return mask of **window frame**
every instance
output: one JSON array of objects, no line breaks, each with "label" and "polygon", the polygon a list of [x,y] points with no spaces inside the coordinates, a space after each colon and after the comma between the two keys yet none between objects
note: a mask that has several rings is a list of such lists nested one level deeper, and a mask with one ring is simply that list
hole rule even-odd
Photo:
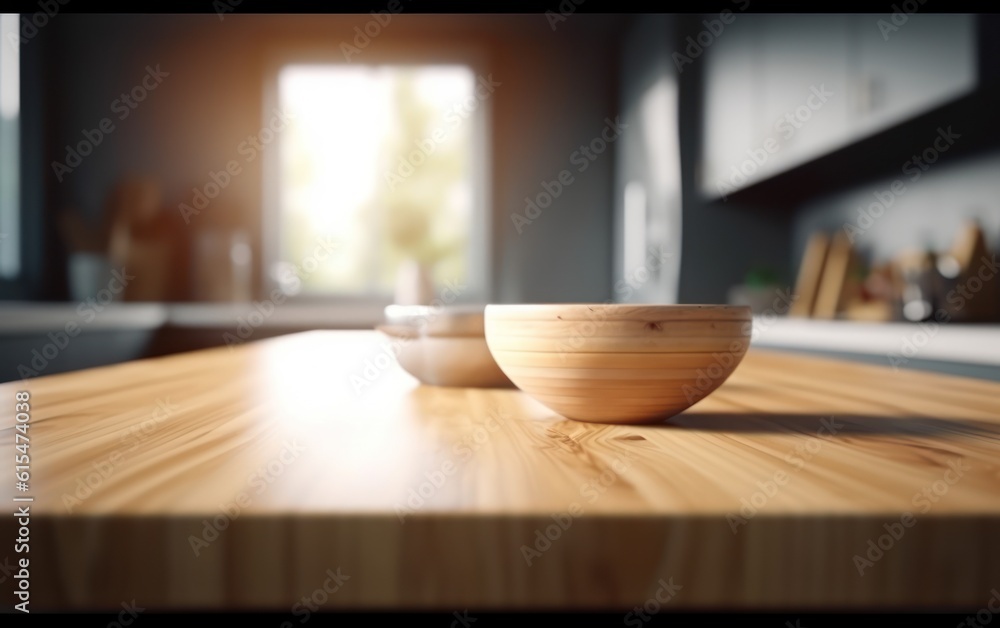
[{"label": "window frame", "polygon": [[23,98],[22,94],[20,29],[22,13],[1,13],[4,28],[0,29],[0,67],[6,66],[13,74],[9,78],[4,71],[0,79],[12,78],[14,82],[14,96],[17,108],[16,116],[0,129],[0,161],[4,161],[9,178],[0,172],[0,243],[0,284],[10,285],[17,284],[24,275],[24,256],[22,250],[23,213],[22,190],[21,133]]},{"label": "window frame", "polygon": [[[273,112],[279,109],[278,76],[281,69],[288,64],[313,64],[355,66],[463,65],[470,68],[477,80],[487,77],[489,73],[483,49],[455,46],[410,46],[372,45],[346,61],[338,43],[306,45],[269,50],[264,64],[261,124],[266,124]],[[492,201],[492,164],[490,160],[492,141],[492,96],[480,100],[475,112],[465,121],[472,124],[473,166],[473,201],[467,256],[467,288],[458,294],[452,303],[489,303],[493,298],[492,239],[493,218]],[[282,139],[279,133],[274,150],[262,150],[262,195],[260,280],[263,295],[269,295],[281,286],[272,278],[272,270],[281,260],[280,174]],[[393,296],[300,293],[286,296],[289,301],[308,303],[371,305],[385,306],[393,303]],[[435,288],[434,298],[442,299],[443,295]]]}]

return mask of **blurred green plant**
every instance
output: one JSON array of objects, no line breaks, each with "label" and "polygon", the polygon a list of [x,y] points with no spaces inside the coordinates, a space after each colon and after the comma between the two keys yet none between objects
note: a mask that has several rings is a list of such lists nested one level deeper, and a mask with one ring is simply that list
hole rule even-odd
[{"label": "blurred green plant", "polygon": [[744,283],[746,286],[757,287],[773,286],[779,283],[778,275],[772,268],[764,266],[758,266],[752,268],[746,273]]},{"label": "blurred green plant", "polygon": [[[382,186],[372,202],[373,210],[383,212],[388,256],[398,262],[411,259],[425,265],[433,265],[463,248],[467,237],[464,230],[456,230],[448,221],[448,214],[444,210],[455,185],[461,182],[468,166],[461,137],[446,137],[442,142],[427,142],[435,134],[438,110],[417,98],[412,74],[407,73],[400,76],[395,85],[395,98],[401,129],[386,143],[385,152],[394,169],[402,161],[408,161],[410,167],[402,170],[405,174],[397,184]],[[430,151],[420,147],[430,145]],[[416,155],[422,156],[418,163]]]}]

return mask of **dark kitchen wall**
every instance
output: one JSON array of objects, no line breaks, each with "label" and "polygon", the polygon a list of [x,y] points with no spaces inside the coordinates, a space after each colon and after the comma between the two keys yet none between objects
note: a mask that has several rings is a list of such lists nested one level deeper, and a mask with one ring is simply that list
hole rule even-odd
[{"label": "dark kitchen wall", "polygon": [[[847,126],[856,126],[864,117],[881,114],[883,129],[790,174],[812,186],[784,184],[786,192],[797,186],[804,194],[789,194],[794,226],[793,262],[798,263],[811,232],[842,230],[853,238],[856,247],[878,264],[905,250],[928,248],[939,251],[951,248],[965,222],[978,221],[994,248],[1000,247],[1000,129],[996,114],[1000,101],[1000,20],[997,16],[927,15],[908,19],[905,30],[889,31],[890,37],[876,37],[870,16],[853,18],[873,40],[866,54],[882,61],[869,64],[866,78],[881,88],[879,97],[868,103],[869,111],[859,114],[856,107],[850,108]],[[903,106],[907,112],[892,113]]]},{"label": "dark kitchen wall", "polygon": [[[679,114],[683,200],[683,232],[679,298],[680,303],[726,303],[728,288],[745,282],[748,272],[766,270],[772,272],[783,285],[790,285],[793,280],[792,268],[789,263],[791,244],[791,222],[787,214],[766,205],[755,206],[733,197],[722,199],[706,195],[701,186],[706,97],[705,86],[710,68],[707,63],[707,51],[696,55],[699,49],[690,47],[690,40],[696,40],[707,28],[705,20],[718,20],[717,14],[710,16],[678,16],[675,38],[676,47],[669,53],[677,68],[680,87]],[[741,150],[756,148],[750,143],[740,146]],[[737,15],[734,20],[745,20],[746,16]],[[723,30],[719,38],[730,36]],[[733,105],[739,107],[746,105],[741,102]]]},{"label": "dark kitchen wall", "polygon": [[[41,74],[25,77],[29,106],[44,112],[45,125],[26,129],[24,144],[45,146],[43,177],[27,181],[26,199],[39,199],[26,212],[43,212],[51,241],[53,211],[74,205],[96,220],[100,215],[109,189],[124,173],[153,174],[163,182],[168,207],[190,201],[193,186],[201,187],[234,156],[241,141],[260,130],[266,116],[263,110],[264,69],[271,52],[294,47],[325,46],[338,56],[340,43],[352,41],[368,16],[264,16],[228,14],[221,21],[218,16],[98,16],[60,15],[37,40]],[[396,15],[351,63],[398,58],[429,48],[465,50],[476,56],[501,84],[491,98],[492,132],[490,151],[493,240],[493,299],[500,301],[602,301],[611,295],[612,151],[600,155],[519,235],[511,218],[512,213],[524,213],[526,197],[534,197],[569,164],[574,151],[600,134],[606,117],[616,116],[616,70],[621,31],[628,18],[574,15],[552,27],[545,16],[446,16]],[[208,207],[235,207],[259,240],[262,158],[250,163]],[[77,167],[58,181],[50,162],[66,160],[66,144],[75,144],[108,117],[115,126]],[[158,67],[163,79],[127,117],[114,101]],[[48,287],[37,286],[36,296],[59,298],[61,264],[55,261]],[[50,258],[60,260],[60,246],[50,241]]]},{"label": "dark kitchen wall", "polygon": [[643,15],[635,19],[627,34],[621,61],[621,78],[622,118],[626,125],[623,136],[616,141],[616,189],[614,267],[614,297],[616,301],[638,303],[650,302],[677,303],[682,250],[681,179],[677,113],[678,89],[677,73],[669,57],[673,41],[669,36],[674,30],[674,15]]},{"label": "dark kitchen wall", "polygon": [[[855,245],[880,262],[902,250],[928,246],[941,250],[951,246],[965,220],[979,220],[991,241],[1000,244],[1000,185],[996,176],[1000,162],[1000,102],[998,48],[1000,21],[991,16],[928,14],[910,16],[904,28],[886,31],[884,17],[875,14],[835,15],[742,14],[737,11],[715,35],[705,34],[706,24],[720,15],[690,17],[678,34],[678,51],[688,59],[681,74],[682,163],[684,168],[684,252],[681,277],[681,300],[719,299],[750,265],[775,267],[786,285],[793,282],[808,234],[817,229],[835,231],[850,223],[859,227]],[[857,212],[878,201],[878,193],[888,206],[871,224]],[[782,130],[791,115],[797,125],[791,134]],[[917,166],[914,155],[927,162]],[[725,199],[706,200],[725,193]]]},{"label": "dark kitchen wall", "polygon": [[[854,236],[856,246],[871,256],[873,262],[885,261],[902,251],[926,246],[938,251],[950,249],[965,222],[974,220],[979,222],[994,250],[1000,249],[1000,151],[967,157],[955,162],[930,164],[923,170],[911,163],[904,167],[901,162],[898,174],[850,188],[804,204],[795,218],[795,259],[800,259],[809,235],[816,230],[834,231],[844,230]],[[959,123],[951,130],[975,133],[974,129],[966,130]],[[903,192],[896,195],[892,189]]]},{"label": "dark kitchen wall", "polygon": [[[622,49],[622,111],[631,128],[617,146],[619,161],[616,203],[618,207],[615,228],[615,298],[620,301],[672,303],[726,303],[728,287],[744,282],[748,271],[765,268],[774,272],[787,286],[792,275],[790,267],[791,223],[787,214],[749,206],[735,199],[720,200],[706,197],[698,187],[704,101],[705,55],[686,56],[689,36],[695,39],[705,27],[702,16],[641,15],[634,18]],[[623,211],[625,188],[630,183],[641,183],[647,216],[647,244],[660,250],[664,259],[647,267],[649,280],[636,281],[636,267],[626,267],[623,254],[637,245],[625,242]],[[650,258],[640,253],[636,261]],[[680,64],[676,55],[686,55]]]},{"label": "dark kitchen wall", "polygon": [[[946,57],[946,62],[914,64],[909,54],[887,67],[898,75],[907,70],[922,81],[912,81],[910,97],[918,100],[923,86],[938,86],[957,75],[967,76],[972,71],[973,89],[960,92],[915,118],[898,120],[895,126],[816,164],[830,171],[842,170],[851,176],[850,182],[840,186],[820,185],[821,192],[796,204],[794,216],[794,261],[800,260],[808,235],[816,230],[851,232],[857,247],[875,263],[885,261],[904,250],[927,248],[939,251],[951,249],[964,223],[978,221],[994,251],[1000,249],[1000,120],[996,115],[1000,102],[1000,19],[992,15],[973,16],[973,32],[949,42],[939,41],[949,22],[961,24],[961,16],[925,16],[915,32],[923,37],[914,43],[925,50],[936,44],[935,57]],[[902,30],[887,43],[907,44]],[[954,58],[956,51],[966,57],[964,63]],[[942,54],[942,43],[947,43],[948,54]]]}]

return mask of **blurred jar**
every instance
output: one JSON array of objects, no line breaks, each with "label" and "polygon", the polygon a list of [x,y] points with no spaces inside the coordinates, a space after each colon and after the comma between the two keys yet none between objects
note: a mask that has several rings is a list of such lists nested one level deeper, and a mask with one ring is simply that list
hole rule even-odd
[{"label": "blurred jar", "polygon": [[897,256],[896,263],[899,290],[898,297],[898,306],[903,320],[919,322],[931,319],[935,311],[936,299],[935,295],[937,282],[934,253],[928,250],[906,251]]},{"label": "blurred jar", "polygon": [[247,233],[243,231],[233,231],[217,229],[208,229],[197,233],[193,250],[193,268],[194,272],[192,293],[195,300],[215,302],[249,302],[253,296],[252,283],[252,251]]},{"label": "blurred jar", "polygon": [[[75,301],[84,301],[95,296],[101,290],[107,288],[110,284],[112,268],[106,256],[98,253],[88,252],[76,252],[70,254],[68,258],[68,278],[70,297]],[[121,300],[121,293],[114,293],[115,300]]]}]

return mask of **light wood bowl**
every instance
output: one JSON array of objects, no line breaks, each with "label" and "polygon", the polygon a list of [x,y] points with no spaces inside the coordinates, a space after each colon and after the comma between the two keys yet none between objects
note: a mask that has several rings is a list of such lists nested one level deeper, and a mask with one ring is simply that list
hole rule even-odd
[{"label": "light wood bowl", "polygon": [[485,333],[488,346],[498,365],[517,387],[560,415],[580,421],[624,424],[660,421],[681,412],[717,389],[737,367],[749,346],[752,318],[749,306],[708,305],[551,304],[541,305],[488,305],[485,311]]}]

